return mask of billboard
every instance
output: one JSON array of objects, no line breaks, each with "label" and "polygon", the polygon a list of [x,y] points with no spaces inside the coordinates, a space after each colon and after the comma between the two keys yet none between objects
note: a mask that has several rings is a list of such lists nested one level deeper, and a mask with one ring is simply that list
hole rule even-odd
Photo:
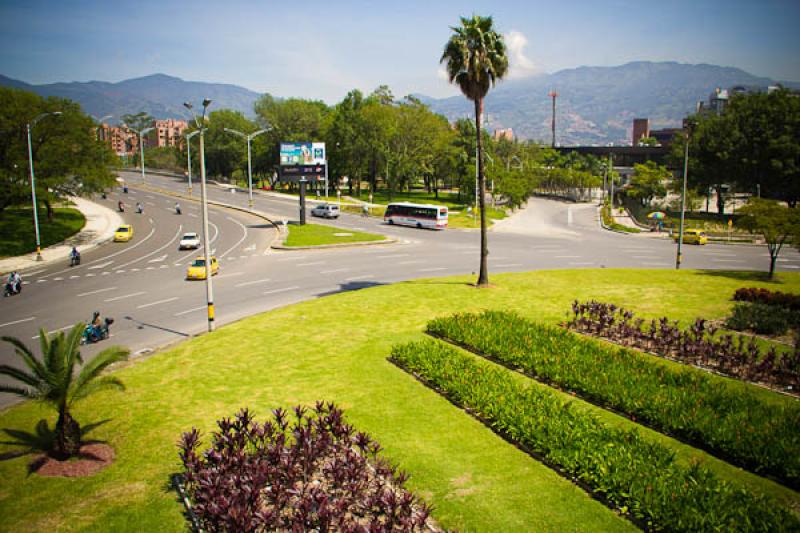
[{"label": "billboard", "polygon": [[300,142],[296,143],[280,142],[280,176],[282,181],[296,181],[303,177],[310,181],[321,180],[325,178],[326,156],[325,143]]}]

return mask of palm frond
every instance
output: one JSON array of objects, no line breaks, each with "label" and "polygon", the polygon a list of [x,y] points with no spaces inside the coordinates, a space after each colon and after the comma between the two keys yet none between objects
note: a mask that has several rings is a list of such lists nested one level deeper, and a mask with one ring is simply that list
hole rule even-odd
[{"label": "palm frond", "polygon": [[0,365],[0,375],[4,375],[10,377],[15,380],[35,388],[39,388],[43,382],[38,377],[18,368],[7,365]]},{"label": "palm frond", "polygon": [[70,405],[89,396],[101,391],[112,389],[121,390],[126,390],[124,385],[116,376],[103,376],[92,381],[83,386],[81,389],[75,391],[75,393],[70,400]]},{"label": "palm frond", "polygon": [[0,385],[0,393],[7,393],[12,394],[26,398],[31,399],[37,400],[42,398],[38,390],[12,386],[6,385]]},{"label": "palm frond", "polygon": [[46,368],[25,344],[18,338],[7,336],[2,336],[1,340],[10,344],[15,347],[15,352],[24,362],[27,367],[33,371],[33,373],[41,379],[46,379],[47,373]]},{"label": "palm frond", "polygon": [[112,346],[99,353],[82,368],[79,375],[74,381],[71,393],[73,397],[70,401],[76,401],[77,399],[85,397],[81,392],[90,382],[95,379],[109,366],[120,361],[127,360],[130,354],[129,350],[119,346]]}]

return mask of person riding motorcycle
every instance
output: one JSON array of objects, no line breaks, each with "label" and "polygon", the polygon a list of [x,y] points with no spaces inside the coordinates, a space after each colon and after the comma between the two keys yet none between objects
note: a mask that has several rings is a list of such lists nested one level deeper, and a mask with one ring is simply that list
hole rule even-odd
[{"label": "person riding motorcycle", "polygon": [[73,247],[70,253],[70,262],[71,266],[79,265],[80,263],[80,254],[76,247]]},{"label": "person riding motorcycle", "polygon": [[175,204],[175,210],[177,215],[181,215],[181,208],[179,203],[177,201]]},{"label": "person riding motorcycle", "polygon": [[137,202],[137,204],[136,209],[138,214],[142,214],[143,212],[143,207],[141,203]]},{"label": "person riding motorcycle", "polygon": [[119,201],[118,202],[118,209],[120,212],[124,212],[124,204],[121,200]]},{"label": "person riding motorcycle", "polygon": [[8,276],[5,288],[5,294],[10,295],[19,294],[21,291],[22,283],[22,279],[18,272],[13,271]]}]

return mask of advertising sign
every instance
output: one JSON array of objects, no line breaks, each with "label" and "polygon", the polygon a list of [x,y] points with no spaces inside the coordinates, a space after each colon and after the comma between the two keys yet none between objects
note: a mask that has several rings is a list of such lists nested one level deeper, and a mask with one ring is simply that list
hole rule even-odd
[{"label": "advertising sign", "polygon": [[303,177],[310,181],[318,181],[324,179],[325,174],[326,158],[325,143],[300,142],[296,143],[280,142],[280,175],[282,181],[296,181]]}]

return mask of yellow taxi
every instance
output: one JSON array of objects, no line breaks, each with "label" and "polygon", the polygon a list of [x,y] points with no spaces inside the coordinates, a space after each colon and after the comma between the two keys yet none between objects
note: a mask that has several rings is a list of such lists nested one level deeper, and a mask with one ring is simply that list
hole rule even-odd
[{"label": "yellow taxi", "polygon": [[[187,280],[202,280],[206,279],[206,270],[205,259],[203,256],[199,256],[188,266],[186,277]],[[210,260],[211,274],[212,276],[217,274],[219,270],[219,266],[217,258],[211,255]]]},{"label": "yellow taxi", "polygon": [[[702,230],[698,229],[685,229],[683,236],[683,244],[692,244],[703,245],[707,244],[708,240],[706,233]],[[673,236],[673,240],[677,242],[679,237],[677,231]]]},{"label": "yellow taxi", "polygon": [[132,225],[125,224],[118,227],[115,232],[114,237],[114,242],[126,242],[132,239],[134,232]]}]

